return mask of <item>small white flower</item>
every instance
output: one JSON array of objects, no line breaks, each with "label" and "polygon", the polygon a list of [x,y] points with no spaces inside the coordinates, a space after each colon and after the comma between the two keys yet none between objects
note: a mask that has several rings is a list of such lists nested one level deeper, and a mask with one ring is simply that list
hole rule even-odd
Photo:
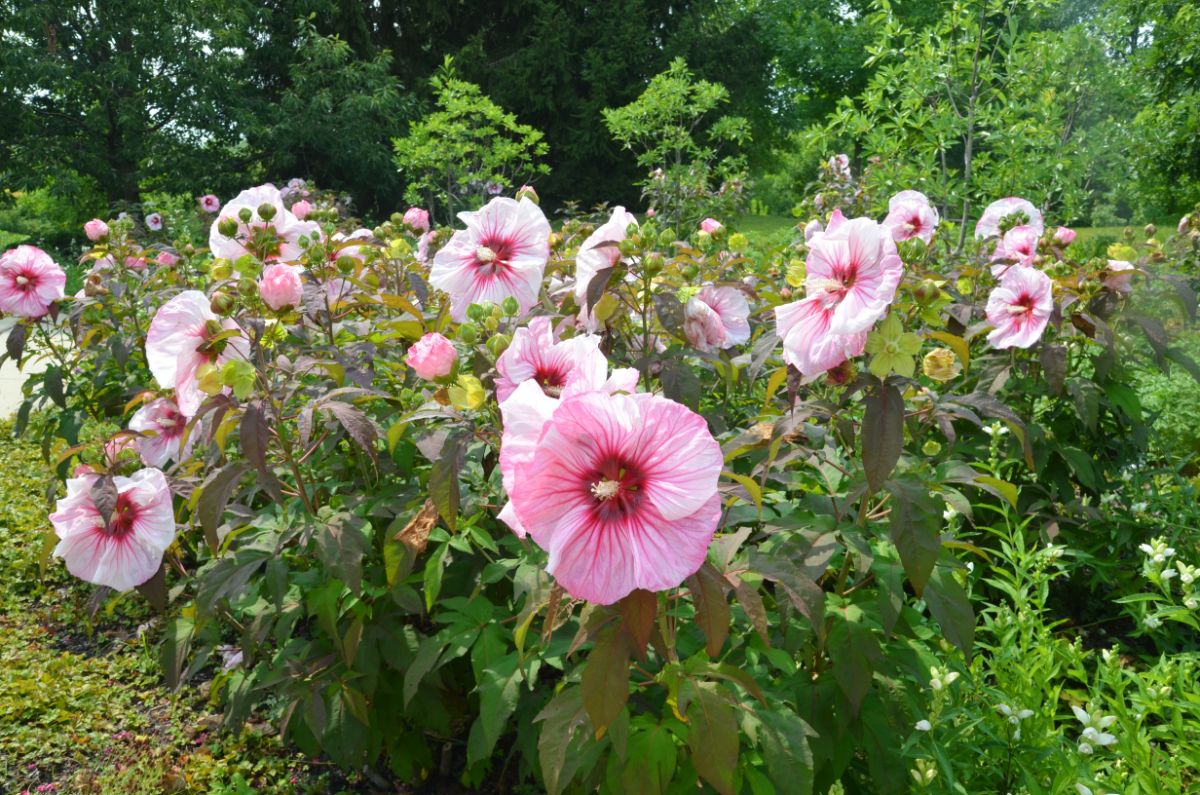
[{"label": "small white flower", "polygon": [[1161,620],[1157,617],[1152,615],[1147,617],[1144,621],[1144,626],[1148,629],[1158,629],[1161,625]]},{"label": "small white flower", "polygon": [[1088,787],[1080,783],[1076,783],[1075,788],[1078,794],[1079,795],[1093,795],[1092,790]]},{"label": "small white flower", "polygon": [[1022,709],[1017,713],[1017,717],[1021,720],[1023,720],[1033,716],[1034,712],[1028,709]]},{"label": "small white flower", "polygon": [[930,721],[923,719],[916,723],[914,727],[916,731],[926,732],[930,731],[932,727]]},{"label": "small white flower", "polygon": [[1082,755],[1090,755],[1094,752],[1092,746],[1085,742],[1081,742],[1078,747],[1078,752]]},{"label": "small white flower", "polygon": [[955,672],[949,672],[945,674],[944,680],[946,685],[950,685],[960,677],[959,673]]},{"label": "small white flower", "polygon": [[930,680],[930,687],[935,691],[939,691],[943,688],[943,684],[940,678],[935,677]]},{"label": "small white flower", "polygon": [[1196,610],[1200,604],[1194,596],[1190,596],[1184,600],[1183,604],[1190,610]]},{"label": "small white flower", "polygon": [[1177,576],[1176,570],[1167,568],[1163,570],[1159,575],[1162,580],[1167,581]]}]

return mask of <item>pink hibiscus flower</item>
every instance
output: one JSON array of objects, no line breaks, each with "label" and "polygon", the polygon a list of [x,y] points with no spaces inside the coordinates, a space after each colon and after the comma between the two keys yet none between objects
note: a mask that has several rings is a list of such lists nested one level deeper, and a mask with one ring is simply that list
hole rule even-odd
[{"label": "pink hibiscus flower", "polygon": [[[588,392],[565,397],[547,416],[531,449],[516,462],[509,492],[513,512],[533,540],[549,552],[548,570],[573,597],[609,605],[639,588],[655,591],[675,587],[702,565],[721,513],[717,484],[723,465],[722,455],[703,418],[678,403],[650,394],[629,395]],[[553,401],[528,381],[504,405],[530,398],[536,402]]]},{"label": "pink hibiscus flower", "polygon": [[751,330],[748,320],[749,306],[743,293],[736,288],[705,285],[696,295],[689,299],[685,309],[684,331],[689,343],[699,350],[707,352],[731,347],[744,343],[749,339]]},{"label": "pink hibiscus flower", "polygon": [[1053,309],[1052,286],[1051,278],[1041,271],[1031,267],[1013,266],[1005,273],[999,285],[990,293],[986,309],[987,320],[996,328],[987,336],[988,342],[998,350],[1013,347],[1028,348],[1039,340],[1047,324]]},{"label": "pink hibiscus flower", "polygon": [[187,418],[194,415],[205,397],[197,383],[197,371],[205,364],[221,365],[233,358],[246,358],[249,354],[249,340],[241,333],[210,346],[207,341],[225,330],[242,330],[232,319],[219,320],[210,307],[209,299],[200,291],[190,290],[181,293],[159,308],[150,325],[146,342],[146,354],[149,368],[161,387],[175,389],[178,408]]},{"label": "pink hibiscus flower", "polygon": [[922,192],[911,190],[906,190],[898,193],[889,200],[889,212],[883,223],[890,230],[894,241],[904,241],[916,237],[929,244],[936,228],[940,222],[940,215]]},{"label": "pink hibiscus flower", "polygon": [[1138,271],[1136,267],[1128,261],[1108,260],[1106,268],[1106,273],[1103,280],[1105,287],[1125,297],[1133,292],[1132,279]]},{"label": "pink hibiscus flower", "polygon": [[181,461],[189,455],[194,442],[194,436],[189,436],[185,444],[184,439],[187,419],[171,399],[159,398],[141,407],[129,421],[129,429],[143,435],[136,439],[135,445],[144,464],[149,467],[161,468],[171,461]]},{"label": "pink hibiscus flower", "polygon": [[221,203],[218,197],[212,194],[207,194],[198,198],[198,202],[201,208],[205,212],[214,213],[219,211],[221,207]]},{"label": "pink hibiscus flower", "polygon": [[49,517],[60,540],[54,551],[55,556],[63,558],[69,571],[78,578],[119,591],[127,591],[149,580],[159,570],[164,552],[174,540],[176,528],[170,490],[162,472],[156,469],[143,469],[128,477],[114,477],[118,497],[107,527],[90,491],[99,476],[91,473],[67,480],[67,496],[57,501],[57,510]]},{"label": "pink hibiscus flower", "polygon": [[807,378],[813,378],[843,363],[848,359],[863,354],[869,330],[842,335],[831,331],[835,307],[834,297],[827,293],[820,293],[809,298],[775,307],[776,332],[782,341],[785,360]]},{"label": "pink hibiscus flower", "polygon": [[46,315],[52,303],[65,297],[66,274],[47,253],[33,246],[21,245],[0,255],[0,311],[23,317],[36,318]]},{"label": "pink hibiscus flower", "polygon": [[348,234],[337,232],[332,235],[327,258],[330,263],[334,263],[342,257],[349,257],[361,262],[365,262],[366,250],[370,245],[355,244],[351,241],[370,241],[374,236],[371,230],[364,228],[360,228]]},{"label": "pink hibiscus flower", "polygon": [[822,296],[823,306],[832,309],[831,330],[839,334],[857,333],[872,326],[886,311],[894,298],[903,273],[903,265],[891,235],[885,227],[868,218],[859,218],[842,221],[836,212],[826,231],[812,240],[810,253],[806,261],[806,292],[809,297]]},{"label": "pink hibiscus flower", "polygon": [[419,378],[430,381],[447,376],[451,373],[457,358],[457,352],[452,342],[440,333],[430,331],[410,346],[404,360]]},{"label": "pink hibiscus flower", "polygon": [[550,225],[538,206],[527,198],[518,201],[498,196],[477,212],[463,212],[458,215],[467,228],[456,232],[445,246],[435,254],[430,274],[430,283],[451,296],[451,318],[460,322],[466,319],[467,308],[472,304],[499,303],[511,296],[517,300],[521,313],[527,312],[536,304],[549,254]]},{"label": "pink hibiscus flower", "polygon": [[567,386],[580,379],[584,380],[591,389],[599,388],[606,378],[607,360],[599,349],[599,338],[591,335],[583,335],[560,341],[556,339],[551,318],[540,316],[531,320],[527,328],[519,328],[513,335],[511,343],[497,361],[496,395],[499,402],[504,402],[523,381],[534,380],[544,393],[555,398],[560,397]]},{"label": "pink hibiscus flower", "polygon": [[1036,234],[1039,238],[1044,230],[1044,226],[1042,214],[1032,203],[1025,199],[1017,197],[1007,197],[994,202],[987,207],[976,225],[975,236],[978,240],[1000,236],[1000,225],[1005,218],[1016,213],[1023,213],[1026,217],[1024,224],[1036,230]]},{"label": "pink hibiscus flower", "polygon": [[990,266],[993,276],[1000,276],[1015,264],[1023,266],[1032,266],[1036,258],[1040,233],[1032,227],[1027,225],[1022,225],[1013,228],[1006,232],[991,256],[991,261],[1001,263]]},{"label": "pink hibiscus flower", "polygon": [[587,291],[592,278],[600,271],[615,266],[620,258],[620,253],[616,245],[603,245],[609,243],[618,243],[626,239],[628,226],[638,223],[635,217],[621,206],[616,206],[608,221],[596,229],[581,245],[576,256],[575,289],[576,304],[580,308],[579,320],[587,330],[594,332],[599,330],[600,324],[593,313],[587,311]]},{"label": "pink hibiscus flower", "polygon": [[164,227],[164,220],[161,214],[157,213],[151,213],[145,217],[145,223],[148,229],[152,231],[161,231]]},{"label": "pink hibiscus flower", "polygon": [[[265,261],[292,261],[299,258],[303,250],[300,244],[300,238],[320,239],[320,226],[315,222],[301,220],[285,207],[279,190],[270,185],[263,185],[243,191],[223,208],[210,229],[209,246],[214,256],[234,260],[247,254],[258,256]],[[248,220],[242,220],[243,210]]]},{"label": "pink hibiscus flower", "polygon": [[1070,245],[1078,235],[1075,230],[1062,226],[1058,226],[1055,231],[1054,236],[1054,242],[1063,247]]}]

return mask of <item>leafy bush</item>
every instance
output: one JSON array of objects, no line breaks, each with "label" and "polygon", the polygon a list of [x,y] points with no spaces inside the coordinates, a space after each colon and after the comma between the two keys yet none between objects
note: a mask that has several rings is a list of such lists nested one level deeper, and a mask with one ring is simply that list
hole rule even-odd
[{"label": "leafy bush", "polygon": [[[531,198],[493,198],[454,232],[404,218],[359,231],[320,193],[301,220],[293,200],[264,185],[235,197],[212,223],[212,251],[179,250],[171,263],[138,268],[154,240],[120,219],[94,247],[85,293],[21,320],[8,354],[51,359],[45,373],[29,377],[21,424],[35,407],[57,407],[39,439],[61,476],[76,471],[52,519],[69,568],[103,587],[137,591],[170,617],[158,655],[171,685],[208,673],[230,727],[266,718],[305,753],[436,789],[532,786],[549,791],[739,792],[904,791],[916,777],[921,789],[1068,792],[1149,780],[1188,786],[1188,760],[1161,751],[1186,739],[1194,707],[1179,690],[1194,668],[1170,656],[1135,675],[1097,667],[1095,656],[1053,634],[1047,596],[1065,561],[1079,560],[1069,582],[1092,604],[1122,582],[1155,534],[1139,523],[1095,534],[1101,506],[1135,490],[1124,475],[1145,459],[1150,440],[1133,373],[1149,363],[1200,370],[1172,339],[1196,308],[1174,266],[1187,254],[1181,244],[1147,249],[1134,272],[1079,258],[1032,205],[990,207],[966,251],[921,196],[900,196],[885,223],[835,212],[806,227],[807,240],[755,244],[722,225],[686,237],[618,210],[601,224],[569,216],[555,232]],[[1139,313],[1138,300],[1170,291],[1183,301],[1175,320]],[[100,565],[79,534],[111,550],[135,537],[144,552]],[[87,417],[116,419],[124,427],[101,446],[78,434]],[[838,160],[839,194],[858,199]]]},{"label": "leafy bush", "polygon": [[451,59],[447,58],[440,72],[432,78],[438,109],[413,124],[406,136],[394,139],[395,162],[408,182],[406,197],[411,203],[435,209],[441,218],[451,219],[458,210],[479,205],[490,196],[550,172],[547,166],[539,162],[548,152],[540,131],[518,122],[514,114],[506,112],[484,95],[478,86],[458,78]]}]

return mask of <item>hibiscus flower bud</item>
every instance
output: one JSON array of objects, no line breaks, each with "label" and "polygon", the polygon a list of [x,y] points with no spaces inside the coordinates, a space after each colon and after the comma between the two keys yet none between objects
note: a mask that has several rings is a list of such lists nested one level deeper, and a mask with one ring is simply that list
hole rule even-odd
[{"label": "hibiscus flower bud", "polygon": [[710,234],[711,235],[715,235],[724,228],[720,222],[713,218],[710,217],[703,220],[700,225],[701,230]]},{"label": "hibiscus flower bud", "polygon": [[928,440],[923,444],[922,449],[923,454],[930,457],[938,455],[942,449],[942,445],[935,440]]},{"label": "hibiscus flower bud", "polygon": [[500,305],[505,315],[512,317],[517,315],[520,310],[519,302],[512,296],[506,296]]},{"label": "hibiscus flower bud", "polygon": [[729,248],[731,251],[739,253],[745,250],[748,246],[748,239],[743,233],[736,233],[730,236],[728,243]]},{"label": "hibiscus flower bud", "polygon": [[230,261],[223,259],[215,259],[210,266],[210,275],[214,280],[219,281],[228,279],[232,274],[232,267]]},{"label": "hibiscus flower bud", "polygon": [[303,284],[298,269],[288,264],[278,263],[270,266],[265,270],[258,285],[259,293],[264,302],[274,311],[283,311],[300,305],[303,297]]},{"label": "hibiscus flower bud", "polygon": [[[269,221],[273,219],[276,213],[275,207],[271,203],[263,202],[257,209],[257,213],[260,218],[265,221]],[[305,209],[305,214],[307,214],[307,209]]]},{"label": "hibiscus flower bud", "polygon": [[623,258],[634,256],[637,252],[638,248],[637,244],[632,240],[627,238],[619,242],[618,247],[620,253]]},{"label": "hibiscus flower bud", "polygon": [[710,244],[712,236],[709,232],[702,231],[697,234],[698,241],[701,247],[706,248]]},{"label": "hibiscus flower bud", "polygon": [[689,281],[693,280],[698,276],[699,270],[695,264],[689,264],[682,269],[681,274],[684,278],[684,279]]},{"label": "hibiscus flower bud", "polygon": [[[291,211],[298,219],[303,220],[311,213],[313,209],[311,204],[306,200],[301,200],[292,205]],[[260,207],[259,213],[265,220],[269,220],[271,216],[262,216],[262,208]],[[272,215],[274,210],[272,207]]]},{"label": "hibiscus flower bud", "polygon": [[214,313],[221,314],[226,314],[232,309],[235,303],[235,299],[230,295],[223,291],[217,291],[212,296],[210,302],[210,308]]},{"label": "hibiscus flower bud", "polygon": [[534,188],[529,185],[523,185],[516,193],[516,199],[519,201],[526,198],[533,202],[535,204],[540,204],[539,198]]},{"label": "hibiscus flower bud", "polygon": [[430,217],[428,211],[422,208],[416,207],[409,207],[397,222],[406,226],[414,232],[423,233],[429,231],[430,227]]},{"label": "hibiscus flower bud", "polygon": [[501,356],[508,347],[511,341],[510,336],[503,334],[495,334],[488,339],[486,346],[490,352],[495,358]]},{"label": "hibiscus flower bud", "polygon": [[919,304],[924,307],[932,304],[941,296],[941,291],[938,285],[933,281],[929,279],[923,279],[914,290],[914,297]]},{"label": "hibiscus flower bud", "polygon": [[[227,238],[232,238],[236,236],[238,231],[238,223],[233,218],[227,217],[223,217],[218,221],[217,228],[220,235]],[[243,208],[242,212],[246,214],[248,220],[250,215],[248,210]]]},{"label": "hibiscus flower bud", "polygon": [[405,361],[421,379],[430,381],[448,376],[452,371],[457,358],[457,353],[452,343],[440,333],[431,332],[426,334],[409,348]]},{"label": "hibiscus flower bud", "polygon": [[457,335],[458,339],[468,345],[472,345],[478,340],[478,329],[473,323],[464,323],[459,327]]},{"label": "hibiscus flower bud", "polygon": [[[238,217],[242,223],[248,224],[253,219],[254,215],[253,211],[247,207],[243,207],[238,210]],[[231,237],[233,235],[226,235]]]},{"label": "hibiscus flower bud", "polygon": [[664,266],[665,262],[663,255],[658,252],[651,252],[643,258],[642,265],[643,270],[650,276],[654,276],[661,272]]},{"label": "hibiscus flower bud", "polygon": [[85,234],[90,241],[96,242],[106,237],[109,233],[108,225],[103,221],[99,219],[93,219],[84,224],[84,230]]}]

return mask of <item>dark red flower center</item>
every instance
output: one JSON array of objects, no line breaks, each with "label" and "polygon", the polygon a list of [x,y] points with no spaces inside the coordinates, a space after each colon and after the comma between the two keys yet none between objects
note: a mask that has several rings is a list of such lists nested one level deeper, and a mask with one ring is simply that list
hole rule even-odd
[{"label": "dark red flower center", "polygon": [[13,285],[14,289],[27,293],[36,290],[39,282],[39,278],[37,274],[31,270],[27,269],[22,269],[13,279]]},{"label": "dark red flower center", "polygon": [[616,456],[608,456],[600,461],[588,477],[589,490],[594,502],[593,510],[597,518],[603,521],[614,521],[626,518],[635,513],[645,498],[645,476],[641,468]]},{"label": "dark red flower center", "polygon": [[507,238],[487,236],[481,239],[480,243],[475,252],[475,266],[482,275],[492,275],[509,269],[509,261],[514,254],[512,242]]},{"label": "dark red flower center", "polygon": [[114,539],[121,540],[133,532],[134,525],[139,515],[139,507],[126,493],[122,493],[118,496],[108,528],[105,532]]},{"label": "dark red flower center", "polygon": [[535,371],[533,377],[545,394],[554,397],[559,396],[566,382],[567,374],[560,368],[540,364]]}]

